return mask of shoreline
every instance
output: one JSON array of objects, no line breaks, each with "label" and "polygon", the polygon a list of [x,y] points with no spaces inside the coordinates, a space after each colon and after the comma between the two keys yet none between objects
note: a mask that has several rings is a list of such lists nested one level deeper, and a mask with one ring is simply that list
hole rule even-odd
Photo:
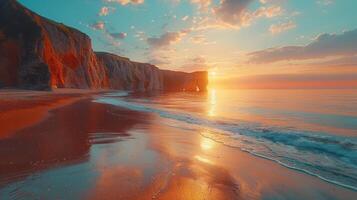
[{"label": "shoreline", "polygon": [[[180,129],[180,123],[176,127],[170,126],[174,121],[160,118],[155,114],[132,111],[122,108],[93,102],[92,97],[102,93],[87,93],[81,94],[61,94],[55,97],[68,99],[48,105],[54,99],[42,94],[28,99],[20,99],[19,101],[31,101],[35,106],[30,107],[28,111],[20,109],[18,114],[41,110],[41,120],[32,121],[7,137],[0,138],[0,153],[2,158],[0,168],[4,173],[0,179],[10,178],[10,182],[0,183],[0,197],[10,198],[8,195],[17,188],[15,194],[28,193],[36,197],[63,198],[112,199],[118,197],[126,199],[250,199],[274,198],[301,199],[307,198],[321,199],[325,197],[338,198],[344,197],[348,199],[356,195],[356,192],[320,180],[304,173],[289,169],[269,160],[254,156],[237,148],[232,148],[204,136],[199,132],[205,130],[190,130]],[[22,182],[21,187],[16,186],[18,181]],[[5,121],[0,120],[0,125],[4,125]],[[16,108],[9,106],[10,111]],[[22,175],[16,179],[16,175]],[[14,104],[18,107],[19,103]]]},{"label": "shoreline", "polygon": [[302,169],[295,167],[289,165],[281,162],[278,160],[273,159],[269,157],[245,150],[235,146],[232,146],[216,140],[212,138],[206,137],[208,136],[200,135],[203,137],[214,141],[215,142],[228,147],[231,148],[236,149],[243,152],[247,153],[258,158],[259,158],[276,163],[277,164],[288,169],[298,172],[314,177],[318,178],[320,180],[330,184],[350,190],[357,192],[357,187],[352,187],[354,186],[344,184],[337,181],[331,180],[329,179],[314,173],[307,170]]}]

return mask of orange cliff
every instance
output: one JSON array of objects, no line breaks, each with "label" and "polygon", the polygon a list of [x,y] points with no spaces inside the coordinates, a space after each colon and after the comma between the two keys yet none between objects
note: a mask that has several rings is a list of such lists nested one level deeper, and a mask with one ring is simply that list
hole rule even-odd
[{"label": "orange cliff", "polygon": [[0,30],[3,36],[0,40],[0,81],[2,85],[30,89],[44,90],[54,88],[103,88],[108,87],[108,82],[105,69],[97,63],[96,56],[92,50],[90,37],[74,29],[44,18],[31,11],[24,7],[14,0],[2,0],[0,4]]},{"label": "orange cliff", "polygon": [[161,70],[152,64],[134,62],[119,56],[107,53],[97,53],[93,52],[90,38],[85,34],[75,29],[42,17],[31,11],[23,6],[15,0],[0,0],[0,87],[7,87],[40,90],[51,90],[52,88],[113,89],[135,90],[146,91],[153,90],[188,91],[205,90],[207,85],[207,72],[190,73]]}]

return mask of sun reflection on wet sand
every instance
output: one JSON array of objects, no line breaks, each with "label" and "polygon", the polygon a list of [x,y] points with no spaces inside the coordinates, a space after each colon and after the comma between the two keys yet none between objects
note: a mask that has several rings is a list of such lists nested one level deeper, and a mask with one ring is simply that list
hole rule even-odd
[{"label": "sun reflection on wet sand", "polygon": [[203,137],[201,141],[201,144],[200,145],[202,150],[207,151],[212,149],[212,147],[213,149],[215,145],[214,141],[210,140],[212,139],[205,138]]},{"label": "sun reflection on wet sand", "polygon": [[202,156],[198,155],[197,154],[194,158],[199,161],[205,163],[209,164],[213,164],[214,163],[210,160]]},{"label": "sun reflection on wet sand", "polygon": [[[215,147],[215,142],[208,138],[202,137],[200,141],[200,147],[202,151],[203,154],[209,153],[207,152],[211,150]],[[194,159],[207,164],[213,164],[215,163],[206,156],[199,154],[198,154],[194,156]],[[206,133],[201,133],[204,134]]]}]

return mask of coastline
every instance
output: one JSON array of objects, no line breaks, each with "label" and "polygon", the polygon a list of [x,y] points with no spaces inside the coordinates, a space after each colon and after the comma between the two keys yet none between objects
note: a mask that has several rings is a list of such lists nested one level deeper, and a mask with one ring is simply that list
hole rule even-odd
[{"label": "coastline", "polygon": [[[0,149],[1,155],[0,168],[3,173],[0,177],[0,199],[9,199],[15,195],[30,194],[34,197],[74,199],[78,198],[95,199],[111,199],[115,198],[130,199],[274,199],[278,198],[291,199],[322,199],[326,198],[337,199],[353,199],[356,192],[325,182],[303,173],[285,168],[271,161],[251,155],[238,149],[229,147],[202,136],[199,130],[181,129],[177,126],[170,126],[176,122],[160,118],[154,114],[132,111],[110,105],[95,103],[91,99],[105,91],[87,92],[62,91],[51,93],[43,92],[39,94],[27,93],[28,96],[22,94],[10,95],[0,102],[0,107],[5,114],[16,112],[16,116],[28,116],[24,118],[18,118],[12,129],[8,128],[0,139]],[[9,126],[14,118],[2,118],[0,120],[0,126]],[[26,102],[26,106],[22,107],[20,102]]]}]

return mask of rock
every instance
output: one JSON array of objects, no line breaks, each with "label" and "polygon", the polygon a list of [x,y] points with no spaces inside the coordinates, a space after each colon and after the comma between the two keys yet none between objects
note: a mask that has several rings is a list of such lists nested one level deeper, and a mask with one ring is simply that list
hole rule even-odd
[{"label": "rock", "polygon": [[169,91],[205,91],[207,90],[208,80],[208,74],[206,71],[202,71],[190,73],[181,72],[165,70],[162,70],[163,76],[163,80],[164,90]]},{"label": "rock", "polygon": [[208,82],[207,77],[207,72],[199,72],[189,73],[165,70],[161,70],[155,66],[150,64],[134,62],[127,58],[104,52],[97,52],[96,54],[101,64],[105,66],[107,70],[110,88],[117,89],[140,91],[165,90],[166,91],[206,91]]},{"label": "rock", "polygon": [[156,66],[149,64],[130,61],[128,58],[121,57],[113,54],[102,52],[97,52],[96,55],[101,64],[105,66],[108,73],[109,84],[112,89],[118,89],[140,91],[163,90],[163,79],[161,71]]},{"label": "rock", "polygon": [[42,17],[24,7],[15,0],[2,0],[0,4],[0,79],[4,86],[9,86],[30,89],[50,89],[54,87],[63,88],[105,88],[109,86],[106,77],[106,72],[103,66],[99,65],[91,46],[91,41],[89,37],[75,29],[63,25]]}]

